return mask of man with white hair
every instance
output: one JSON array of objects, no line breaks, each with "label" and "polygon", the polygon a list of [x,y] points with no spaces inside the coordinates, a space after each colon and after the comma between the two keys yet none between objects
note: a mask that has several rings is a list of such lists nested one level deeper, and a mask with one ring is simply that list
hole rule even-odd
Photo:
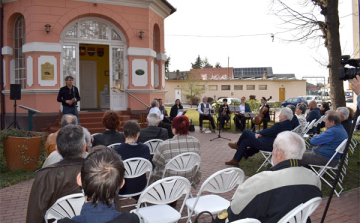
[{"label": "man with white hair", "polygon": [[207,97],[203,97],[203,102],[198,105],[199,119],[200,132],[203,132],[203,120],[209,120],[211,124],[212,128],[211,132],[215,133],[215,125],[213,117],[209,114],[205,114],[204,111],[205,108],[211,108],[211,105],[208,103],[207,102],[208,98]]},{"label": "man with white hair", "polygon": [[240,219],[249,218],[253,218],[257,219],[263,223],[277,222],[290,211],[302,203],[304,203],[313,198],[322,196],[320,179],[310,170],[301,166],[301,159],[305,150],[305,144],[303,139],[294,132],[286,131],[278,134],[273,144],[272,159],[273,167],[268,171],[264,171],[251,177],[238,187],[228,210],[228,218],[230,222]]},{"label": "man with white hair", "polygon": [[[309,164],[318,165],[326,165],[331,158],[335,154],[336,148],[340,145],[343,140],[348,138],[348,135],[346,131],[340,123],[340,115],[334,111],[330,110],[325,113],[325,117],[324,122],[327,129],[324,133],[314,137],[310,140],[310,144],[314,146],[311,151],[306,151],[303,156],[302,163],[304,166],[308,166]],[[330,166],[335,167],[340,159],[342,155],[338,153],[329,164]]]},{"label": "man with white hair", "polygon": [[145,142],[152,139],[156,139],[167,140],[168,138],[168,133],[167,129],[159,127],[158,126],[160,122],[161,122],[160,117],[157,113],[153,112],[154,113],[149,113],[146,120],[147,120],[147,123],[148,127],[140,130],[140,135],[138,139],[138,142],[144,143]]},{"label": "man with white hair", "polygon": [[352,121],[349,119],[347,118],[349,118],[349,114],[350,112],[348,108],[344,107],[338,107],[336,111],[340,116],[341,120],[341,124],[344,128],[348,134],[348,136],[351,130],[352,125]]},{"label": "man with white hair", "polygon": [[157,113],[160,117],[160,121],[158,127],[164,128],[167,129],[168,134],[168,138],[172,138],[174,136],[171,129],[171,124],[162,122],[163,118],[164,120],[164,116],[163,112],[160,111],[159,107],[159,103],[155,98],[151,103],[151,107],[149,111],[149,115],[151,113]]},{"label": "man with white hair", "polygon": [[279,122],[274,124],[271,128],[265,129],[260,131],[256,134],[249,130],[245,130],[241,135],[239,139],[236,143],[229,143],[228,145],[232,148],[237,150],[232,160],[224,163],[227,165],[233,165],[238,166],[241,160],[246,154],[247,150],[249,150],[254,154],[258,152],[259,150],[272,151],[273,147],[272,146],[274,141],[276,137],[280,132],[287,131],[292,131],[292,125],[291,121],[293,117],[293,113],[292,113],[291,109],[285,107],[281,109],[279,116]]}]

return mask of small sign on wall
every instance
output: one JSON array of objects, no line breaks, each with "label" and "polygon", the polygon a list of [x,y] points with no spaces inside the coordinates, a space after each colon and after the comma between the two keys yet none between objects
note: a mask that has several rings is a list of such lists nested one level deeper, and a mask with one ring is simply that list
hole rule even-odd
[{"label": "small sign on wall", "polygon": [[41,64],[41,80],[54,80],[54,65],[53,65],[48,62],[44,63],[46,64]]}]

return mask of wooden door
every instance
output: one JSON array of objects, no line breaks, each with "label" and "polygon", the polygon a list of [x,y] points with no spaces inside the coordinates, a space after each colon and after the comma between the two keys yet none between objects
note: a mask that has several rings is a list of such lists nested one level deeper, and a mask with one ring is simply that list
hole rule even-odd
[{"label": "wooden door", "polygon": [[285,101],[285,88],[279,88],[279,101],[281,102]]},{"label": "wooden door", "polygon": [[80,61],[80,87],[79,92],[80,90],[81,104],[81,108],[84,109],[92,109],[97,108],[97,62],[95,61]]}]

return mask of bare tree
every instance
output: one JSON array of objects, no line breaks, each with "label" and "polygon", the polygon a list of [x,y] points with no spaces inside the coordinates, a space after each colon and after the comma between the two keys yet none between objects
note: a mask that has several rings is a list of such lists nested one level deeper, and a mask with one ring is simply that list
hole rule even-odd
[{"label": "bare tree", "polygon": [[[280,4],[280,10],[273,10],[275,15],[276,15],[283,20],[285,26],[289,25],[288,29],[294,33],[293,38],[287,40],[290,41],[297,41],[303,43],[309,40],[318,41],[323,40],[328,53],[328,63],[330,87],[331,94],[332,108],[334,109],[338,107],[346,106],[343,86],[343,82],[338,77],[338,70],[341,65],[340,61],[341,52],[339,28],[338,0],[299,0],[298,4],[304,9],[309,9],[305,12],[302,12],[295,10],[287,4],[286,5],[285,0],[271,0],[273,4]],[[316,17],[316,11],[320,9],[320,13],[325,19],[322,21]]]},{"label": "bare tree", "polygon": [[205,85],[200,85],[201,81],[201,76],[200,72],[198,72],[193,71],[187,76],[186,80],[183,81],[185,82],[181,84],[182,94],[184,96],[188,99],[190,99],[190,104],[192,109],[193,102],[196,100],[194,99],[200,99],[201,95],[205,92]]}]

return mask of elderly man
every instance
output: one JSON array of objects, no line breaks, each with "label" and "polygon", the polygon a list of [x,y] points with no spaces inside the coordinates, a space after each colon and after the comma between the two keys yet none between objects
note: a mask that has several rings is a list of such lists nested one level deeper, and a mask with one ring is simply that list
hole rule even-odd
[{"label": "elderly man", "polygon": [[81,126],[71,124],[62,128],[59,132],[56,139],[57,149],[64,159],[63,160],[45,168],[40,169],[37,173],[31,189],[28,206],[26,222],[29,223],[37,222],[39,223],[44,222],[44,216],[47,210],[54,204],[57,199],[70,194],[81,193],[81,189],[76,182],[76,177],[80,172],[86,147],[83,129]]},{"label": "elderly man", "polygon": [[295,127],[299,126],[299,121],[296,115],[295,114],[296,109],[294,105],[287,105],[287,107],[291,109],[293,113],[293,117],[291,121],[292,125],[292,129],[297,128]]},{"label": "elderly man", "polygon": [[209,120],[211,123],[212,128],[212,132],[215,133],[215,126],[213,117],[209,114],[205,114],[204,111],[205,108],[211,108],[211,106],[208,102],[207,104],[207,97],[203,97],[203,102],[198,105],[199,119],[200,132],[203,132],[203,127],[202,129],[203,124],[203,120]]},{"label": "elderly man", "polygon": [[340,116],[341,120],[341,124],[344,128],[348,134],[349,136],[352,126],[352,122],[349,118],[349,114],[350,112],[348,108],[344,107],[338,107],[336,111]]},{"label": "elderly man", "polygon": [[272,151],[273,147],[272,146],[274,141],[276,137],[280,132],[292,130],[292,126],[291,121],[293,117],[292,111],[288,108],[282,108],[279,115],[279,122],[274,124],[271,128],[265,129],[260,131],[256,134],[249,130],[245,130],[240,137],[237,143],[229,143],[228,145],[232,148],[237,150],[232,160],[224,163],[227,165],[233,165],[238,166],[241,159],[245,156],[248,149],[249,149],[254,153],[258,152],[259,150]]},{"label": "elderly man", "polygon": [[162,122],[163,118],[164,120],[164,116],[163,112],[160,111],[159,106],[159,102],[157,100],[153,100],[151,103],[151,107],[149,111],[149,115],[151,113],[157,113],[160,117],[160,122],[158,126],[162,128],[163,128],[167,129],[168,133],[168,138],[172,138],[174,136],[171,129],[171,124]]},{"label": "elderly man", "polygon": [[278,134],[273,144],[272,159],[273,166],[270,171],[264,171],[253,176],[246,180],[236,191],[233,199],[228,210],[228,218],[230,222],[240,219],[247,218],[253,218],[257,219],[263,223],[277,222],[290,211],[299,205],[315,197],[321,197],[321,183],[319,178],[311,171],[301,166],[301,159],[305,150],[305,144],[303,139],[295,133],[287,131]]},{"label": "elderly man", "polygon": [[[314,119],[317,120],[321,117],[320,109],[318,108],[316,103],[315,101],[311,101],[310,103],[309,101],[309,105],[310,113],[307,115],[306,120],[306,121],[310,123],[310,122],[314,120]],[[316,127],[313,127],[310,131],[309,129],[309,133],[315,134],[316,133],[320,133]]]},{"label": "elderly man", "polygon": [[140,130],[140,135],[138,139],[138,142],[144,143],[145,142],[152,139],[159,139],[164,140],[168,139],[168,133],[167,129],[159,127],[158,126],[161,120],[160,121],[160,117],[157,113],[153,112],[154,113],[149,113],[147,117],[147,123],[148,127]]},{"label": "elderly man", "polygon": [[[336,148],[340,145],[343,140],[348,138],[348,134],[340,123],[340,115],[334,111],[330,110],[325,113],[326,115],[324,120],[327,130],[323,133],[319,135],[314,137],[310,140],[310,144],[313,145],[312,151],[306,151],[303,156],[302,163],[304,166],[308,166],[309,164],[318,165],[326,165],[330,158],[334,155]],[[329,165],[333,167],[337,165],[338,161],[340,160],[341,154],[337,154]]]}]

